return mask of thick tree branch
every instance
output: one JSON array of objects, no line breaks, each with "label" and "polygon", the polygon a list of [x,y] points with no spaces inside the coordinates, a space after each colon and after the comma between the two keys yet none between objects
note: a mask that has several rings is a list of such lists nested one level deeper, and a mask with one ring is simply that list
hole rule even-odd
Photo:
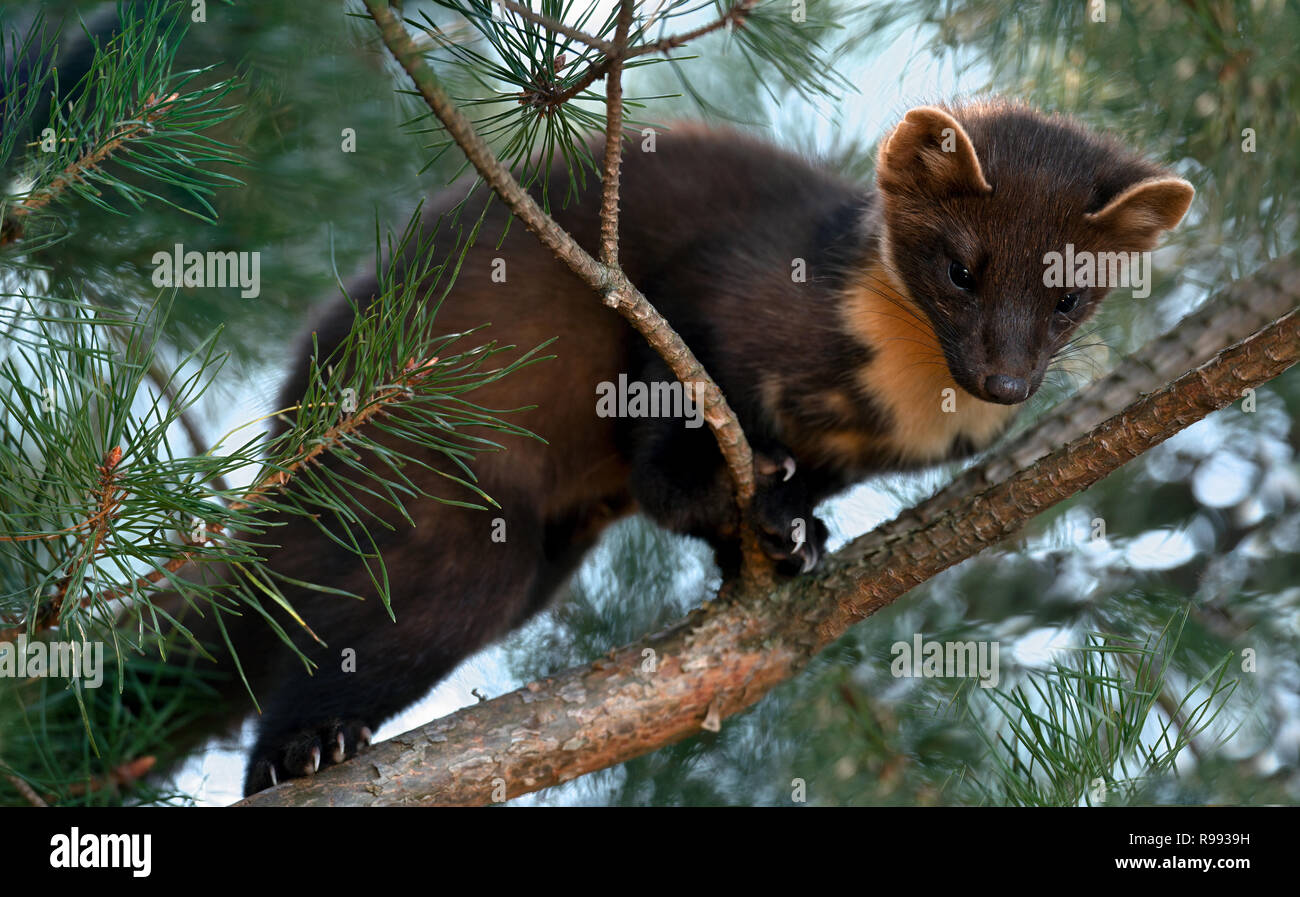
[{"label": "thick tree branch", "polygon": [[[731,477],[743,521],[754,492],[753,456],[749,443],[723,393],[680,336],[617,266],[605,264],[592,257],[536,203],[497,157],[446,92],[402,24],[384,0],[364,0],[367,11],[379,29],[385,45],[409,77],[420,95],[484,180],[514,214],[552,253],[602,298],[603,302],[621,314],[660,356],[683,384],[694,383],[702,414],[714,434]],[[741,525],[745,544],[744,576],[760,581],[770,579],[770,566],[759,551],[748,526]]]},{"label": "thick tree branch", "polygon": [[[606,660],[567,670],[493,700],[470,707],[378,745],[354,760],[253,796],[245,805],[484,804],[548,787],[638,756],[696,733],[755,703],[771,688],[798,672],[815,654],[857,622],[889,604],[923,581],[1015,533],[1041,511],[1079,492],[1165,439],[1284,371],[1300,358],[1300,289],[1295,289],[1296,258],[1269,267],[1264,283],[1289,283],[1289,311],[1245,340],[1217,353],[1207,362],[1137,400],[1037,461],[988,487],[965,496],[920,526],[899,519],[837,552],[820,573],[780,584],[769,593],[741,592],[734,602],[712,602],[663,632],[611,653]],[[1248,290],[1253,278],[1237,286]]]}]

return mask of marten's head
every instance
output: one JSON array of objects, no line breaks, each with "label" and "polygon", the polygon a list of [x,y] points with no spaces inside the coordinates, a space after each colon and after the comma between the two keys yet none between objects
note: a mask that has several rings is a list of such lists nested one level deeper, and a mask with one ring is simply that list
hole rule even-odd
[{"label": "marten's head", "polygon": [[[1195,191],[1190,184],[1075,124],[1014,105],[995,103],[949,108],[926,106],[911,110],[880,146],[877,173],[884,225],[883,262],[910,299],[928,318],[954,381],[964,390],[985,402],[1020,404],[1036,391],[1051,361],[1124,273],[1120,263],[1153,248],[1161,231],[1174,227],[1186,213]],[[1125,287],[1141,272],[1129,270]]]}]

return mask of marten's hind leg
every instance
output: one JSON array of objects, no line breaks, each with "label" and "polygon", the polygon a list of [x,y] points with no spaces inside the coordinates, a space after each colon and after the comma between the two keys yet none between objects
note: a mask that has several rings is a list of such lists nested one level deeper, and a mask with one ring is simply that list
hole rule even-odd
[{"label": "marten's hind leg", "polygon": [[[512,628],[536,602],[536,583],[546,575],[544,528],[529,511],[494,512],[489,515],[448,507],[418,528],[421,538],[407,541],[389,562],[395,623],[372,593],[363,603],[337,595],[305,595],[293,604],[328,646],[306,652],[319,666],[310,676],[299,658],[280,645],[274,674],[258,695],[262,709],[246,774],[245,793],[250,794],[289,778],[303,776],[351,757],[366,744],[380,724],[420,699],[459,663]],[[358,566],[344,586],[364,595],[370,593],[368,574]],[[490,534],[495,516],[505,518],[506,542],[494,543]]]}]

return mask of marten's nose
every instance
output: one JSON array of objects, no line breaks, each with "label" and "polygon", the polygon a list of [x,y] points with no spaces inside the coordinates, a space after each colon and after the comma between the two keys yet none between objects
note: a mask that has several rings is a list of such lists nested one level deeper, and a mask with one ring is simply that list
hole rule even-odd
[{"label": "marten's nose", "polygon": [[1028,383],[1025,379],[1001,374],[995,374],[987,377],[984,383],[985,391],[993,401],[1004,404],[1016,404],[1022,402],[1028,397],[1029,389]]}]

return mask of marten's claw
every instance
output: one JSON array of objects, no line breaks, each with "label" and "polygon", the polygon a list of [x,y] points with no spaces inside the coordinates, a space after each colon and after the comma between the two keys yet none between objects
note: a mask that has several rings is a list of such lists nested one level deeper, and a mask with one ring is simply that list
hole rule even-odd
[{"label": "marten's claw", "polygon": [[795,476],[796,462],[788,453],[781,462],[774,461],[771,455],[763,455],[764,464],[758,471],[765,476],[757,484],[757,490],[749,510],[750,522],[757,534],[764,553],[777,562],[777,570],[784,575],[794,575],[812,570],[821,557],[828,533],[827,528],[813,513],[815,502],[804,480]]},{"label": "marten's claw", "polygon": [[287,738],[272,740],[262,737],[254,749],[246,776],[245,794],[249,795],[276,785],[290,778],[312,776],[322,768],[341,763],[369,745],[373,736],[371,729],[359,721],[331,721],[323,726],[302,730]]},{"label": "marten's claw", "polygon": [[821,558],[828,533],[825,524],[809,511],[805,511],[806,517],[793,518],[787,523],[781,524],[780,518],[764,517],[754,514],[753,523],[763,552],[777,563],[777,571],[784,575],[794,575],[812,570]]},{"label": "marten's claw", "polygon": [[773,452],[756,452],[754,456],[754,468],[760,478],[774,478],[778,473],[782,474],[779,482],[787,482],[794,477],[797,467],[795,459],[789,454],[783,451]]},{"label": "marten's claw", "polygon": [[802,539],[796,543],[794,550],[788,554],[788,559],[800,561],[799,573],[806,573],[814,569],[820,559],[825,537],[822,531],[826,528],[817,519],[813,517],[813,526],[815,533],[815,539]]},{"label": "marten's claw", "polygon": [[794,553],[796,557],[802,555],[803,561],[800,572],[805,574],[815,568],[820,557],[820,553],[814,544],[805,544]]}]

